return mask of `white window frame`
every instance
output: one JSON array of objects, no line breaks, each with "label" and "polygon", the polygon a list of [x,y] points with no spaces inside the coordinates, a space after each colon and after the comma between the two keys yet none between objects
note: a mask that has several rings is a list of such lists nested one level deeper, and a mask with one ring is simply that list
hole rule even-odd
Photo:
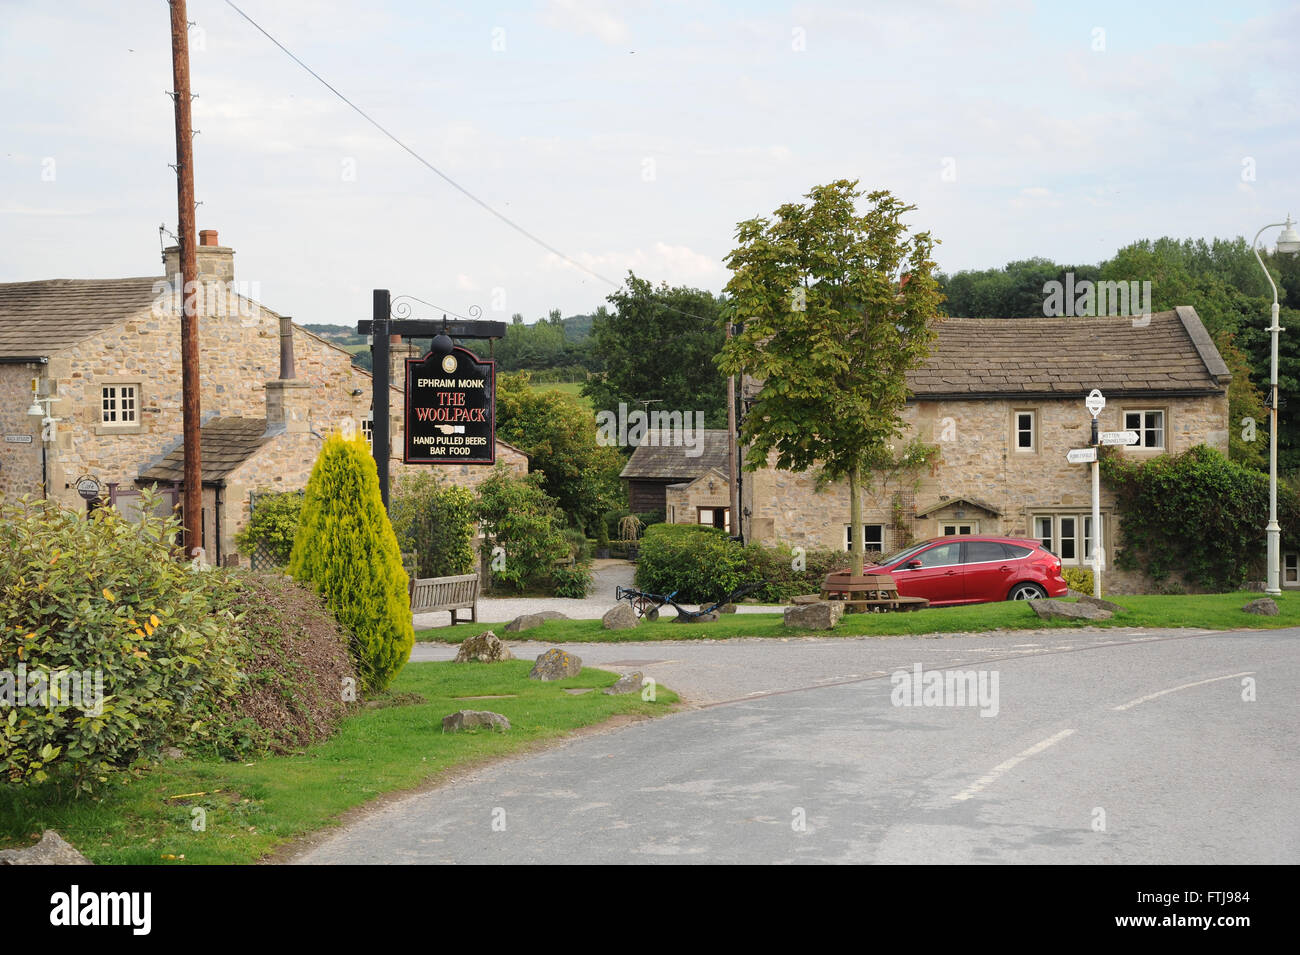
[{"label": "white window frame", "polygon": [[[1081,515],[1071,514],[1057,515],[1057,540],[1058,548],[1055,552],[1063,563],[1074,564],[1080,564],[1080,521]],[[1073,554],[1069,556],[1065,556],[1063,544],[1067,539],[1071,542]],[[1073,521],[1073,533],[1068,536],[1064,534],[1066,521]]]},{"label": "white window frame", "polygon": [[1300,586],[1300,553],[1294,552],[1288,552],[1283,554],[1282,571],[1282,586]]},{"label": "white window frame", "polygon": [[[1033,528],[1033,537],[1054,554],[1058,552],[1055,545],[1056,516],[1052,514],[1045,515],[1035,515],[1032,520]],[[1047,523],[1045,536],[1040,525],[1041,520]]]},{"label": "white window frame", "polygon": [[[950,536],[957,537],[975,535],[979,534],[979,521],[962,521],[950,522],[941,521],[939,525],[940,535],[945,537]],[[963,526],[968,530],[962,531]]]},{"label": "white window frame", "polygon": [[[873,550],[884,555],[884,524],[864,523],[864,552],[869,552]],[[851,551],[853,534],[853,524],[845,524],[844,548],[846,552]],[[871,539],[874,535],[879,537],[879,547],[873,547]],[[875,528],[876,534],[870,532]]]},{"label": "white window frame", "polygon": [[[1038,450],[1037,431],[1037,416],[1036,411],[1029,409],[1018,409],[1013,411],[1012,431],[1013,443],[1013,452],[1027,454],[1034,453]],[[1028,432],[1030,444],[1022,447],[1020,443],[1020,436],[1024,430],[1021,426],[1021,416],[1027,416],[1029,420]]]},{"label": "white window frame", "polygon": [[[702,526],[715,527],[713,514],[718,510],[724,511],[724,524],[723,529],[725,533],[730,533],[730,510],[729,506],[710,507],[697,507],[697,525]],[[705,522],[704,517],[707,512],[710,518]]]},{"label": "white window frame", "polygon": [[[1168,442],[1168,416],[1164,409],[1156,408],[1140,408],[1138,409],[1125,409],[1123,413],[1123,422],[1124,430],[1134,430],[1138,435],[1138,443],[1127,447],[1157,450],[1166,450]],[[1158,430],[1160,439],[1158,444],[1146,444],[1146,434],[1148,430]],[[1159,415],[1160,424],[1158,429],[1149,426],[1149,416]],[[1139,417],[1138,427],[1130,426],[1129,419],[1133,414]]]},{"label": "white window frame", "polygon": [[[99,424],[101,428],[125,430],[137,429],[140,425],[141,386],[139,382],[107,382],[100,385],[100,405]],[[114,417],[111,421],[108,417],[111,413]],[[129,413],[130,417],[124,417]]]},{"label": "white window frame", "polygon": [[[1032,537],[1058,557],[1065,566],[1091,567],[1093,550],[1094,538],[1091,513],[1084,510],[1033,514],[1031,519]],[[1063,553],[1062,540],[1073,541],[1075,556],[1066,558]],[[1064,520],[1074,521],[1074,535],[1062,536],[1062,525]],[[1106,515],[1102,514],[1102,529],[1104,534],[1106,526]],[[1045,534],[1041,522],[1047,522],[1049,534]]]}]

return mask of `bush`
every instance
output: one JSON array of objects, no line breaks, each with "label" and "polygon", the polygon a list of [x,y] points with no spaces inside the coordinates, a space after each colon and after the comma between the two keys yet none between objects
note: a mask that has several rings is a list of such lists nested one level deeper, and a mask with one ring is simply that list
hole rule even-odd
[{"label": "bush", "polygon": [[586,564],[579,564],[571,567],[558,566],[553,569],[551,575],[551,586],[554,597],[585,598],[592,583],[592,575]]},{"label": "bush", "polygon": [[250,557],[259,550],[278,567],[284,567],[288,562],[300,520],[303,498],[302,493],[297,491],[282,492],[264,491],[256,493],[254,507],[248,523],[235,537],[236,545],[243,554]]},{"label": "bush", "polygon": [[424,473],[400,478],[391,497],[389,513],[402,552],[414,555],[414,575],[423,578],[469,574],[474,571],[474,539],[477,532],[476,501],[472,490],[458,486],[441,484],[434,474]]},{"label": "bush", "polygon": [[[219,700],[234,693],[238,676],[233,619],[220,610],[220,591],[225,577],[218,571],[197,572],[175,559],[176,519],[155,517],[160,499],[144,491],[140,521],[129,520],[114,508],[100,508],[89,516],[46,502],[0,501],[0,703],[0,766],[11,783],[67,782],[79,790],[91,790],[114,770],[157,758],[166,746],[214,740],[220,728],[215,712]],[[25,681],[25,700],[15,695]]]},{"label": "bush", "polygon": [[1089,595],[1093,593],[1095,581],[1093,571],[1088,569],[1073,567],[1064,567],[1061,572],[1063,578],[1072,590]]},{"label": "bush", "polygon": [[362,687],[372,693],[383,691],[408,659],[414,640],[408,592],[408,577],[402,566],[398,542],[382,503],[375,463],[363,438],[346,439],[336,433],[327,438],[313,469],[305,493],[301,524],[289,562],[289,574],[309,584],[323,597],[328,608],[351,635],[351,652]]},{"label": "bush", "polygon": [[479,485],[478,515],[491,548],[501,547],[504,553],[504,561],[493,560],[494,580],[502,582],[519,591],[530,585],[541,586],[552,581],[556,563],[570,557],[570,544],[565,534],[566,523],[563,515],[541,486],[541,476],[534,473],[518,479],[503,467],[498,467],[490,477]]},{"label": "bush", "polygon": [[[766,581],[766,587],[751,595],[764,603],[784,603],[799,594],[818,593],[827,573],[848,567],[848,554],[831,549],[809,548],[797,555],[789,545],[781,544],[774,546],[757,543],[745,545],[744,553],[754,579]],[[873,557],[869,551],[865,558],[869,563]],[[795,570],[797,563],[804,569]]]},{"label": "bush", "polygon": [[[1239,589],[1252,573],[1260,571],[1265,545],[1264,523],[1268,512],[1268,477],[1227,459],[1221,453],[1201,444],[1178,456],[1163,456],[1137,463],[1113,453],[1102,456],[1101,472],[1117,494],[1122,544],[1115,555],[1116,565],[1126,570],[1143,569],[1154,581],[1162,581],[1175,571],[1194,586],[1221,592]],[[1300,530],[1300,508],[1295,495],[1287,485],[1279,484],[1279,518],[1284,539]]]}]

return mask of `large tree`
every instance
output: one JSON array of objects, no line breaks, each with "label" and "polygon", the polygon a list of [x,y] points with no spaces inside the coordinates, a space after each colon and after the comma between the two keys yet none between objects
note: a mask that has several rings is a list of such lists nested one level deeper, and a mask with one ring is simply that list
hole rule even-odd
[{"label": "large tree", "polygon": [[615,311],[596,316],[592,328],[592,349],[604,363],[604,373],[589,380],[583,391],[596,409],[617,412],[620,402],[640,411],[640,401],[653,401],[649,411],[703,412],[706,427],[725,427],[725,380],[713,362],[723,342],[722,301],[707,291],[682,287],[656,286],[630,272],[625,286],[607,297]]},{"label": "large tree", "polygon": [[941,298],[934,275],[933,241],[928,231],[911,234],[901,218],[913,209],[885,190],[866,193],[867,208],[859,213],[857,206],[864,194],[856,181],[841,180],[810,190],[807,203],[781,205],[771,218],[754,218],[737,225],[738,246],[726,261],[734,274],[726,288],[739,329],[726,343],[717,362],[724,374],[747,374],[762,383],[740,433],[748,449],[745,468],[752,471],[765,466],[773,452],[779,468],[801,472],[819,465],[827,480],[848,479],[853,536],[851,562],[855,575],[863,569],[862,485],[873,469],[894,458],[892,442],[904,432],[901,413],[908,396],[905,372],[922,364],[935,337],[933,326]]}]

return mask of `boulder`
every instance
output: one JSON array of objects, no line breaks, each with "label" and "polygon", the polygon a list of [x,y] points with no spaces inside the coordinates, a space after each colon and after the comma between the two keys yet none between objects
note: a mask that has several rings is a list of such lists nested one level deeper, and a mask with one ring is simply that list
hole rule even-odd
[{"label": "boulder", "polygon": [[454,661],[459,663],[472,662],[490,663],[514,659],[512,651],[490,630],[462,641]]},{"label": "boulder", "polygon": [[642,687],[643,674],[640,670],[633,673],[623,675],[614,685],[605,689],[604,694],[609,695],[618,695],[640,691]]},{"label": "boulder", "polygon": [[582,660],[577,656],[554,647],[539,656],[529,674],[529,679],[534,679],[546,682],[564,679],[577,676],[582,668]]},{"label": "boulder", "polygon": [[635,611],[629,603],[620,602],[603,615],[602,622],[605,629],[618,630],[635,628],[640,622]]},{"label": "boulder", "polygon": [[715,622],[719,619],[719,615],[716,611],[692,616],[679,614],[676,619],[677,623],[687,624]]},{"label": "boulder", "polygon": [[570,619],[566,614],[556,611],[549,610],[536,613],[523,614],[510,621],[504,628],[504,632],[518,632],[534,628],[550,620],[565,620]]},{"label": "boulder", "polygon": [[1082,603],[1108,611],[1112,613],[1123,612],[1126,608],[1113,602],[1100,598],[1085,594],[1078,597],[1078,602]]},{"label": "boulder", "polygon": [[1040,618],[1047,620],[1084,620],[1097,621],[1109,619],[1113,614],[1110,610],[1084,602],[1070,603],[1055,599],[1039,599],[1027,601],[1030,607]]},{"label": "boulder", "polygon": [[11,849],[0,851],[0,865],[91,865],[92,863],[76,849],[64,840],[53,830],[45,830],[41,838],[35,845],[25,849]]},{"label": "boulder", "polygon": [[511,729],[511,725],[508,719],[502,715],[489,711],[462,710],[444,717],[442,721],[442,728],[444,732],[455,732],[466,729],[474,729],[481,728],[507,730]]},{"label": "boulder", "polygon": [[785,608],[783,622],[785,626],[793,628],[819,630],[831,630],[844,614],[844,601],[818,601],[814,603],[803,603]]},{"label": "boulder", "polygon": [[1272,616],[1277,616],[1279,612],[1276,602],[1271,598],[1266,597],[1253,600],[1242,607],[1243,612],[1259,615]]},{"label": "boulder", "polygon": [[723,614],[731,614],[737,612],[737,605],[733,603],[728,603],[720,608],[719,612]]}]

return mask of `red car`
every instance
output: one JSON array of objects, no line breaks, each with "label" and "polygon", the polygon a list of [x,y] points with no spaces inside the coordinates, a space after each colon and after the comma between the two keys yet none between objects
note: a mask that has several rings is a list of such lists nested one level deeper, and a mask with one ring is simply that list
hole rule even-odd
[{"label": "red car", "polygon": [[1069,589],[1061,574],[1062,561],[1035,540],[985,536],[963,535],[935,538],[914,545],[865,568],[864,573],[888,573],[895,580],[900,595],[927,598],[934,606],[1064,596]]}]

